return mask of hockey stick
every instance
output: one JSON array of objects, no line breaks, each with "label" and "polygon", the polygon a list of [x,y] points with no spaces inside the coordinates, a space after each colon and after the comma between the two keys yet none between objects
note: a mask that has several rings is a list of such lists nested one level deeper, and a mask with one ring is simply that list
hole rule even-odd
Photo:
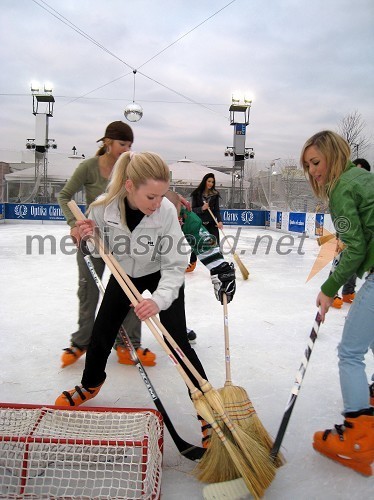
[{"label": "hockey stick", "polygon": [[320,311],[318,311],[315,318],[313,327],[311,331],[307,347],[304,353],[300,367],[296,375],[295,381],[288,401],[286,407],[279,429],[270,453],[271,458],[275,460],[279,452],[291,415],[299,392],[301,387],[310,358],[318,333],[321,323],[321,318]]},{"label": "hockey stick", "polygon": [[[123,325],[121,325],[119,331],[123,341],[130,352],[133,361],[138,369],[148,391],[157,409],[161,414],[171,437],[180,453],[187,458],[193,461],[197,461],[201,459],[206,450],[201,447],[193,445],[185,441],[179,436],[172,423],[147,374],[127,333]],[[91,258],[87,250],[83,248],[84,259],[91,274],[101,294],[104,295],[105,289],[102,282],[97,274],[92,262]]]},{"label": "hockey stick", "polygon": [[[241,272],[243,279],[246,280],[248,279],[250,273],[243,263],[240,258],[234,250],[232,246],[228,240],[223,230],[221,228],[220,230],[225,238],[230,248],[232,254]],[[208,208],[208,210],[214,221],[215,221],[216,225],[218,225],[218,222],[210,208]]]},{"label": "hockey stick", "polygon": [[[318,333],[322,321],[319,308],[319,310],[316,315],[313,327],[310,336],[307,348],[305,351],[303,359],[295,380],[295,383],[291,392],[290,398],[289,398],[284,415],[270,454],[272,459],[275,460],[281,446],[291,414],[297,398],[306,370]],[[332,261],[330,274],[335,270],[339,263],[342,253],[337,251]]]}]

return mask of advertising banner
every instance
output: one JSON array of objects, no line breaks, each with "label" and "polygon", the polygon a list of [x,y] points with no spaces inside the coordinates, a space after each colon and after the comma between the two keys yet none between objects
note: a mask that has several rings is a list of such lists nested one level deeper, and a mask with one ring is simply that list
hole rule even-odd
[{"label": "advertising banner", "polygon": [[276,229],[281,229],[282,227],[282,212],[277,211],[279,212],[277,212],[276,221]]},{"label": "advertising banner", "polygon": [[[65,218],[59,204],[37,204],[7,203],[5,207],[5,219],[10,220],[44,221],[64,221]],[[84,205],[80,205],[80,209],[84,212],[86,208]]]},{"label": "advertising banner", "polygon": [[315,217],[315,235],[318,236],[322,236],[323,234],[324,220],[325,214],[317,213]]},{"label": "advertising banner", "polygon": [[0,203],[0,221],[3,221],[5,217],[5,208],[3,203]]},{"label": "advertising banner", "polygon": [[270,211],[265,211],[265,227],[270,227]]},{"label": "advertising banner", "polygon": [[228,209],[226,210],[222,210],[220,211],[223,224],[229,225],[252,226],[256,226],[265,227],[265,212],[260,210],[252,210]]},{"label": "advertising banner", "polygon": [[276,229],[277,211],[275,210],[271,210],[270,213],[270,228],[272,229]]},{"label": "advertising banner", "polygon": [[307,235],[310,236],[315,236],[315,226],[316,222],[315,213],[307,213],[306,215],[306,219],[305,230]]},{"label": "advertising banner", "polygon": [[281,230],[285,232],[288,232],[289,216],[289,212],[282,212],[281,225]]},{"label": "advertising banner", "polygon": [[290,212],[289,217],[288,231],[302,233],[305,231],[306,213],[296,212]]}]

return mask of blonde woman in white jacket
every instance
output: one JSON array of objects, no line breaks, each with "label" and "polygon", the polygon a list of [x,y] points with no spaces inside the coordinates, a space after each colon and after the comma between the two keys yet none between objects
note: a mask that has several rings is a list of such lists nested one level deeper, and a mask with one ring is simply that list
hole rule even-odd
[{"label": "blonde woman in white jacket", "polygon": [[[179,223],[174,205],[164,197],[169,188],[169,169],[165,162],[155,153],[139,153],[125,152],[117,161],[106,193],[93,203],[90,208],[89,219],[77,222],[81,239],[91,235],[97,229],[109,245],[114,255],[140,292],[147,290],[152,294],[150,298],[142,300],[134,309],[140,320],[145,320],[158,313],[161,321],[203,378],[207,378],[199,359],[189,343],[186,333],[186,323],[184,305],[184,284],[185,270],[188,260],[188,245],[185,240]],[[105,369],[108,357],[121,324],[130,308],[129,300],[113,276],[111,276],[94,324],[91,340],[86,355],[85,367],[80,385],[69,391],[64,391],[57,399],[55,404],[62,406],[77,406],[97,395],[106,377]],[[186,369],[191,380],[198,385],[191,373]]]}]

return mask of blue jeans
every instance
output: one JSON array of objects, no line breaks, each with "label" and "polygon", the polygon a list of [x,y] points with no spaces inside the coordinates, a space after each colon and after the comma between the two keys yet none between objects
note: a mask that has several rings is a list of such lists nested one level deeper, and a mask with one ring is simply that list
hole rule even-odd
[{"label": "blue jeans", "polygon": [[344,327],[341,341],[338,347],[339,365],[340,382],[344,406],[344,413],[358,411],[369,407],[369,397],[368,382],[365,370],[365,364],[364,359],[370,347],[374,348],[374,273],[370,273],[367,277],[364,283],[357,294],[350,308]]}]

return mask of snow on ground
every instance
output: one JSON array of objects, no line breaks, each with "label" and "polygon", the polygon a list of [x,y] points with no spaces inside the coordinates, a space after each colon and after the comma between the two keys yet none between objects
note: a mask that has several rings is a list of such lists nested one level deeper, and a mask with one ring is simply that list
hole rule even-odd
[{"label": "snow on ground", "polygon": [[[254,228],[241,228],[237,251],[250,273],[249,281],[244,281],[238,271],[236,296],[229,306],[229,322],[233,384],[245,387],[261,420],[272,435],[276,434],[313,325],[316,312],[315,299],[320,285],[328,273],[328,267],[306,284],[306,279],[319,250],[315,240],[292,236],[286,241],[283,234]],[[53,404],[58,394],[79,384],[84,364],[83,359],[64,369],[60,368],[61,350],[68,346],[70,333],[77,327],[77,268],[74,255],[65,255],[59,248],[67,231],[66,224],[1,224],[0,229],[0,344],[2,356],[0,383],[0,401],[5,402],[41,404]],[[366,478],[315,453],[311,445],[313,433],[342,422],[336,350],[349,306],[345,303],[341,310],[332,309],[320,331],[303,384],[283,442],[283,451],[288,462],[278,472],[265,497],[269,500],[304,499],[332,500],[370,498],[374,488],[374,477]],[[222,306],[216,300],[207,270],[199,262],[196,271],[186,275],[186,308],[188,324],[198,335],[196,350],[214,387],[223,387],[225,378]],[[184,384],[145,325],[143,331],[143,347],[148,347],[157,354],[157,366],[145,368],[181,437],[190,442],[200,444],[200,430]],[[154,407],[136,367],[119,365],[113,351],[107,365],[108,378],[99,395],[86,405],[113,407]],[[201,499],[203,487],[192,475],[194,464],[179,455],[166,429],[162,487],[162,499],[169,500],[184,498]],[[31,254],[27,254],[27,238],[34,235],[50,236],[57,246],[55,254],[47,244],[44,255],[40,255],[34,241]],[[367,372],[369,378],[374,370],[373,355],[367,354]],[[256,247],[256,237],[270,235],[269,248],[262,242]],[[235,235],[237,228],[225,228],[226,234]]]}]

